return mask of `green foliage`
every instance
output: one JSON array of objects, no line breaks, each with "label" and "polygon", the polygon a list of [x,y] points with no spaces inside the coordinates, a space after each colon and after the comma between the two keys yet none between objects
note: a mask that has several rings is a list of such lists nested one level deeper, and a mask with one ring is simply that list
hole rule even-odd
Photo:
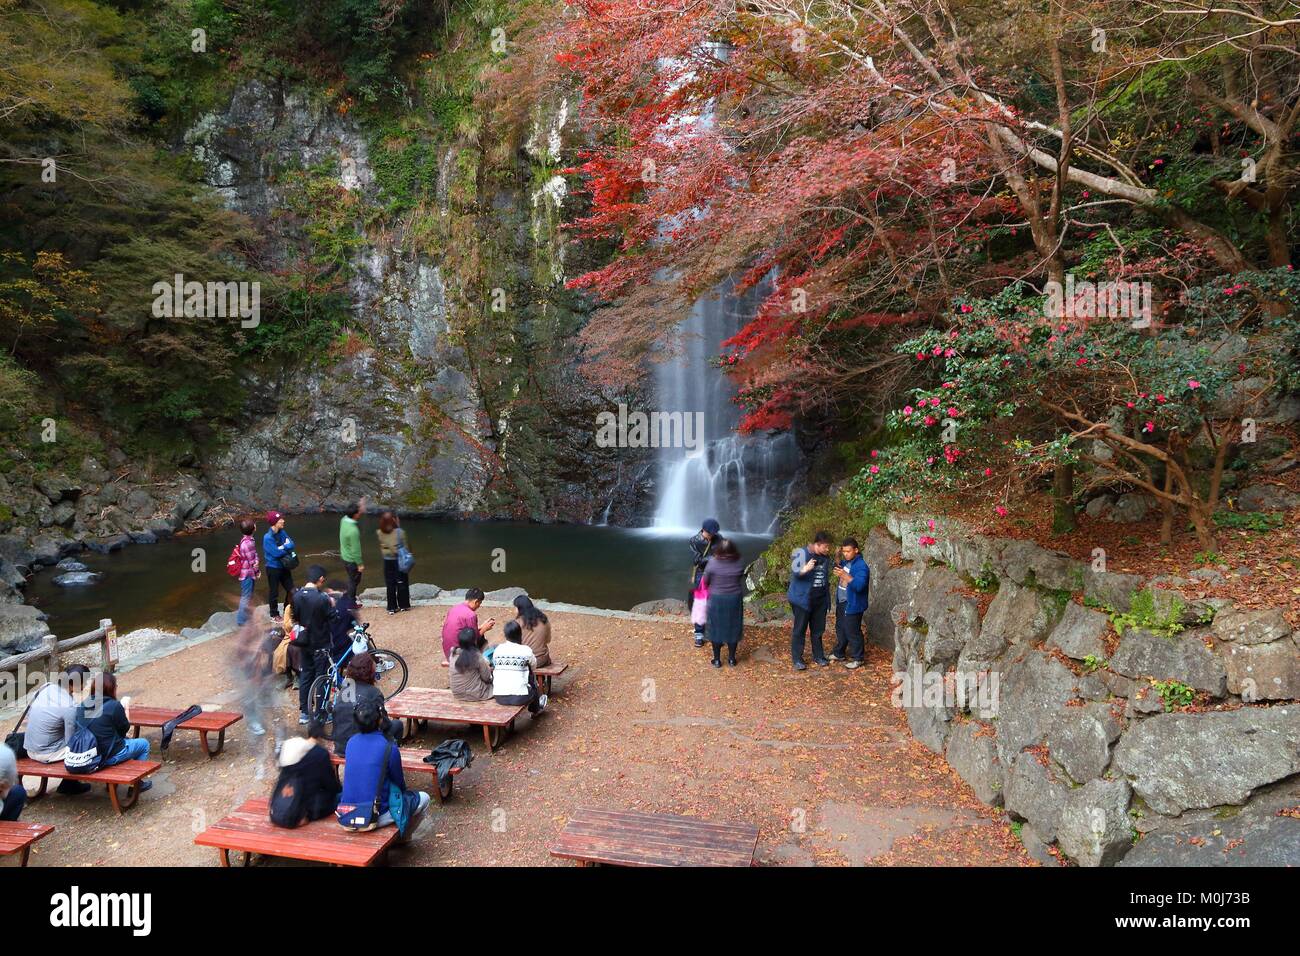
[{"label": "green foliage", "polygon": [[1212,565],[1216,565],[1222,563],[1223,559],[1221,555],[1214,551],[1200,551],[1195,554],[1193,558],[1193,563],[1199,566]]},{"label": "green foliage", "polygon": [[1176,596],[1171,597],[1166,608],[1162,611],[1158,608],[1155,593],[1149,589],[1134,593],[1131,599],[1130,608],[1126,613],[1108,607],[1110,619],[1117,633],[1122,636],[1126,628],[1135,627],[1168,637],[1173,637],[1184,629],[1181,619],[1185,606],[1184,602]]},{"label": "green foliage", "polygon": [[1100,658],[1090,654],[1084,657],[1082,664],[1086,672],[1090,673],[1102,668],[1109,666],[1109,661],[1104,658]]},{"label": "green foliage", "polygon": [[1187,685],[1173,679],[1164,681],[1152,681],[1151,686],[1156,690],[1162,701],[1166,712],[1171,712],[1177,708],[1189,706],[1193,703],[1195,695],[1194,689]]},{"label": "green foliage", "polygon": [[1232,530],[1240,530],[1264,533],[1282,527],[1286,518],[1282,513],[1268,512],[1251,512],[1219,511],[1212,516],[1217,527]]}]

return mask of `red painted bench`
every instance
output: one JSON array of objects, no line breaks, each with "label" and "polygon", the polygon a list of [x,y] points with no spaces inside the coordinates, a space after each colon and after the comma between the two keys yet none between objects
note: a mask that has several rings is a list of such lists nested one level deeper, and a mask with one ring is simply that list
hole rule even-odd
[{"label": "red painted bench", "polygon": [[[105,785],[113,807],[120,814],[134,805],[139,795],[139,785],[141,781],[161,768],[161,762],[134,760],[128,760],[114,766],[102,768],[91,774],[79,774],[69,773],[62,762],[48,764],[25,758],[17,761],[19,777],[34,777],[40,779],[39,789],[34,792],[29,791],[29,799],[34,800],[41,798],[46,792],[49,779],[64,779]],[[127,787],[125,795],[119,795],[118,787]]]},{"label": "red painted bench", "polygon": [[[445,792],[437,782],[437,769],[435,764],[423,762],[425,754],[421,751],[406,749],[399,749],[402,767],[404,775],[417,774],[428,774],[434,784],[432,791],[439,805],[451,797],[453,791],[455,776],[459,774],[463,768],[452,768]],[[346,766],[343,755],[331,753],[331,760],[337,775],[340,767]]]},{"label": "red painted bench", "polygon": [[248,866],[253,854],[345,866],[373,866],[398,837],[397,827],[391,826],[363,832],[350,831],[340,826],[333,815],[290,829],[276,827],[270,822],[268,799],[250,799],[232,813],[196,836],[195,845],[218,848],[221,866],[229,868],[231,851],[245,853],[243,865]]},{"label": "red painted bench", "polygon": [[[210,758],[220,754],[224,747],[226,729],[243,718],[243,714],[235,712],[214,711],[202,713],[178,725],[176,730],[192,730],[198,732],[203,753]],[[128,719],[131,723],[131,737],[139,737],[141,727],[159,728],[182,713],[182,709],[142,707],[133,705],[128,709]],[[215,747],[210,746],[209,733],[218,733],[218,738]]]},{"label": "red painted bench", "polygon": [[54,826],[31,823],[0,821],[0,856],[8,856],[16,853],[20,855],[20,867],[27,867],[31,845],[53,832]]},{"label": "red painted bench", "polygon": [[403,737],[413,735],[415,721],[429,721],[482,727],[486,744],[490,751],[496,749],[508,731],[512,730],[515,721],[527,708],[523,705],[501,705],[494,701],[470,702],[456,700],[449,689],[419,688],[409,687],[386,702],[386,710],[390,718],[404,720]]},{"label": "red painted bench", "polygon": [[759,832],[753,825],[717,823],[679,815],[581,808],[574,811],[550,851],[553,856],[578,861],[580,865],[661,866],[752,866]]}]

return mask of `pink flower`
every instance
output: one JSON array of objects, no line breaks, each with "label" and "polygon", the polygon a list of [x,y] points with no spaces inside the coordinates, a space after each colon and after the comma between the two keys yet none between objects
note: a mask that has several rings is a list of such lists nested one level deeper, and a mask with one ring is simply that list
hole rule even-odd
[{"label": "pink flower", "polygon": [[986,467],[984,470],[984,477],[991,477],[993,473],[991,468]]},{"label": "pink flower", "polygon": [[955,383],[950,381],[942,383],[942,388],[948,389],[955,387]]},{"label": "pink flower", "polygon": [[871,465],[869,470],[872,475],[879,473],[879,467],[875,465]]},{"label": "pink flower", "polygon": [[968,313],[972,311],[972,307],[964,303],[960,308],[961,313]]},{"label": "pink flower", "polygon": [[943,346],[936,346],[932,350],[932,355],[937,357],[943,354]]},{"label": "pink flower", "polygon": [[1163,394],[1156,394],[1155,398],[1157,402],[1163,404],[1167,400]]},{"label": "pink flower", "polygon": [[1188,379],[1188,387],[1193,390],[1201,387],[1201,383],[1194,379]]},{"label": "pink flower", "polygon": [[931,546],[937,543],[934,537],[927,535],[923,535],[918,537],[918,543],[923,547]]},{"label": "pink flower", "polygon": [[932,465],[934,462],[934,458],[933,456],[929,456],[926,460],[927,465]]},{"label": "pink flower", "polygon": [[933,518],[927,520],[927,526],[930,531],[934,531],[936,527],[936,524]]},{"label": "pink flower", "polygon": [[1006,507],[1000,506],[996,506],[994,510],[999,517],[1005,517],[1008,513]]},{"label": "pink flower", "polygon": [[955,356],[955,350],[951,348],[947,348],[944,352],[944,357],[949,358]]},{"label": "pink flower", "polygon": [[1135,403],[1131,401],[1127,401],[1126,406],[1130,409],[1136,408],[1135,407]]},{"label": "pink flower", "polygon": [[1147,421],[1143,427],[1142,432],[1154,432],[1154,423],[1151,421]]},{"label": "pink flower", "polygon": [[877,449],[872,449],[870,453],[870,458],[877,458],[879,453]]},{"label": "pink flower", "polygon": [[914,410],[911,405],[906,405],[903,410],[904,417],[912,415]]},{"label": "pink flower", "polygon": [[958,414],[958,410],[954,407],[949,407],[946,411],[947,416],[951,418],[955,418]]},{"label": "pink flower", "polygon": [[924,361],[926,357],[923,351],[922,353],[919,350],[916,356],[917,361]]},{"label": "pink flower", "polygon": [[923,424],[928,427],[934,425],[937,420],[931,415],[926,415],[923,421]]}]

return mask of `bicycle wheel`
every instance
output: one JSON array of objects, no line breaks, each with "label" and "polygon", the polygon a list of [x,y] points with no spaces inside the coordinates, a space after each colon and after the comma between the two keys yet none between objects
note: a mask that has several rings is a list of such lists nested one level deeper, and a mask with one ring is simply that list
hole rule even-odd
[{"label": "bicycle wheel", "polygon": [[376,665],[375,685],[383,693],[385,700],[389,700],[404,689],[408,680],[408,667],[404,659],[397,653],[382,649],[375,649],[371,653]]},{"label": "bicycle wheel", "polygon": [[337,689],[328,675],[320,675],[313,682],[309,690],[308,704],[311,717],[323,726],[325,739],[332,739],[332,732],[333,714],[337,696]]}]

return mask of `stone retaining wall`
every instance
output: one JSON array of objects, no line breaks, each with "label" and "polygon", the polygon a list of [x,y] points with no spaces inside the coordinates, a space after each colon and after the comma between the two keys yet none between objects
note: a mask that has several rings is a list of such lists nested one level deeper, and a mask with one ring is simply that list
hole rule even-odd
[{"label": "stone retaining wall", "polygon": [[[875,642],[893,646],[895,671],[903,677],[894,693],[917,740],[944,757],[985,803],[1002,807],[1019,822],[1026,845],[1044,860],[1051,844],[1080,865],[1177,865],[1300,864],[1300,639],[1279,610],[1247,610],[1221,599],[1199,601],[1170,587],[1154,588],[1140,575],[1104,572],[1033,543],[971,533],[961,523],[936,515],[894,514],[869,536],[864,552],[873,576],[868,628]],[[1155,632],[1130,624],[1118,638],[1111,617],[1134,610],[1134,597],[1148,591],[1137,603],[1170,625]],[[1184,684],[1196,698],[1191,708],[1163,699]]]}]

